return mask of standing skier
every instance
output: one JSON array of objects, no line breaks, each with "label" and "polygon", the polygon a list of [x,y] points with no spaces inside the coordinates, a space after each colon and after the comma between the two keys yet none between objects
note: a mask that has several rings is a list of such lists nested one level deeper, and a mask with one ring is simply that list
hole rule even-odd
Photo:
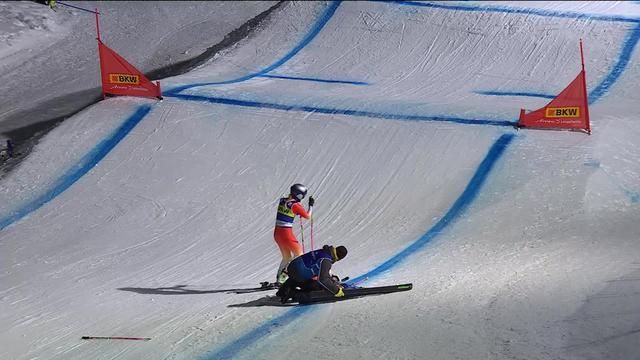
[{"label": "standing skier", "polygon": [[313,196],[309,198],[309,208],[308,213],[300,203],[307,193],[307,188],[301,184],[293,184],[290,189],[290,194],[285,198],[281,198],[278,204],[276,222],[274,232],[274,239],[280,250],[282,255],[282,259],[277,272],[276,282],[282,284],[287,279],[287,275],[284,271],[289,262],[294,258],[303,254],[302,248],[295,236],[293,232],[293,223],[296,215],[306,219],[310,219],[314,202]]}]

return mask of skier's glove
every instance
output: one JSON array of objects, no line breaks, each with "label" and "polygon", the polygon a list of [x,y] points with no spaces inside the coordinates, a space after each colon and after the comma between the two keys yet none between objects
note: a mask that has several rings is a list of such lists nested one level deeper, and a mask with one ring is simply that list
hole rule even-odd
[{"label": "skier's glove", "polygon": [[335,297],[340,298],[345,296],[344,292],[342,287],[339,287],[339,289],[338,293],[335,294]]},{"label": "skier's glove", "polygon": [[310,195],[308,202],[310,207],[314,206],[315,200],[312,195],[311,197]]}]

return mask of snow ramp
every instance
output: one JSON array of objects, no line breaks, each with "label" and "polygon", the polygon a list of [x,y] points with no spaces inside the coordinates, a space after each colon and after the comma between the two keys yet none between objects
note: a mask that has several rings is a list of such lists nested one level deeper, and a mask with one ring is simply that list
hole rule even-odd
[{"label": "snow ramp", "polygon": [[[258,33],[188,74],[164,80],[165,101],[109,98],[71,118],[47,135],[24,163],[3,180],[0,206],[1,304],[0,357],[16,359],[160,358],[183,359],[264,359],[403,358],[418,359],[533,358],[537,359],[632,358],[639,339],[638,303],[640,158],[637,94],[640,7],[634,3],[560,3],[292,2],[283,7]],[[277,200],[293,182],[305,183],[317,200],[314,212],[314,245],[343,244],[350,250],[347,259],[335,265],[335,272],[373,285],[413,281],[411,292],[305,307],[272,306],[261,293],[236,294],[229,291],[274,279],[279,257],[272,235]],[[513,127],[521,107],[539,108],[572,80],[580,69],[578,39],[584,40],[593,135],[553,131],[516,131]],[[79,340],[84,335],[150,337],[148,342]],[[306,223],[305,248],[312,246]]]}]

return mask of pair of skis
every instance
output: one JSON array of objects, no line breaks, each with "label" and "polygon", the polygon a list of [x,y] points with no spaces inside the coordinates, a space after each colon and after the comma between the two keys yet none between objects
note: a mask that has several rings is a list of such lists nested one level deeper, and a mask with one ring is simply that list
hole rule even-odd
[{"label": "pair of skis", "polygon": [[388,294],[397,292],[408,291],[412,289],[412,283],[407,283],[405,284],[401,284],[385,286],[371,287],[347,287],[343,288],[344,296],[339,298],[338,298],[324,290],[316,290],[312,291],[298,292],[293,296],[293,301],[302,304],[307,304],[333,302],[354,298],[372,295]]},{"label": "pair of skis", "polygon": [[[345,277],[341,282],[345,296],[338,298],[324,290],[304,291],[297,291],[290,302],[297,302],[300,304],[306,304],[331,302],[360,297],[374,295],[387,294],[397,292],[408,291],[412,289],[412,283],[398,284],[385,286],[371,287],[363,287],[357,286],[357,283],[353,284],[345,283],[350,277]],[[246,293],[279,289],[279,284],[275,283],[263,282],[260,287],[233,291],[236,293]]]},{"label": "pair of skis", "polygon": [[[280,285],[279,283],[275,283],[266,281],[268,282],[261,282],[259,287],[249,288],[243,289],[239,289],[229,290],[232,292],[238,294],[250,293],[271,290],[275,290],[279,289]],[[341,282],[342,287],[357,287],[357,284],[360,282],[367,280],[367,278],[361,280],[357,283],[351,284],[347,285],[345,282],[350,278],[347,276],[340,281],[336,276],[338,282]]]}]

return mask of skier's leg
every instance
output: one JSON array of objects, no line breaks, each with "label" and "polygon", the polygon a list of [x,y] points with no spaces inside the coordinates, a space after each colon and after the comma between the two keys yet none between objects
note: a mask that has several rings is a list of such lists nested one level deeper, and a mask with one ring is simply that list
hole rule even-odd
[{"label": "skier's leg", "polygon": [[286,270],[289,274],[289,276],[286,280],[280,287],[280,288],[276,294],[276,296],[280,297],[282,303],[286,303],[290,299],[294,297],[297,287],[301,285],[300,280],[299,282],[300,276],[297,267],[301,264],[294,260],[288,265]]},{"label": "skier's leg", "polygon": [[302,254],[301,249],[293,233],[292,229],[288,228],[277,228],[274,232],[274,237],[282,255],[282,259],[277,271],[276,282],[283,284],[287,277],[285,270],[289,262],[294,258]]},{"label": "skier's leg", "polygon": [[280,297],[280,300],[283,304],[288,302],[288,300],[293,298],[295,301],[295,295],[298,290],[296,289],[300,284],[291,278],[288,278],[281,286],[276,294],[276,296]]},{"label": "skier's leg", "polygon": [[282,242],[277,242],[279,248],[281,252],[282,258],[282,259],[278,267],[277,273],[276,276],[276,282],[280,282],[283,273],[291,259],[291,257],[289,249],[283,244],[280,243]]},{"label": "skier's leg", "polygon": [[301,244],[299,243],[295,237],[294,237],[292,242],[290,244],[290,248],[291,252],[293,255],[293,257],[297,257],[303,255],[303,252]]}]

